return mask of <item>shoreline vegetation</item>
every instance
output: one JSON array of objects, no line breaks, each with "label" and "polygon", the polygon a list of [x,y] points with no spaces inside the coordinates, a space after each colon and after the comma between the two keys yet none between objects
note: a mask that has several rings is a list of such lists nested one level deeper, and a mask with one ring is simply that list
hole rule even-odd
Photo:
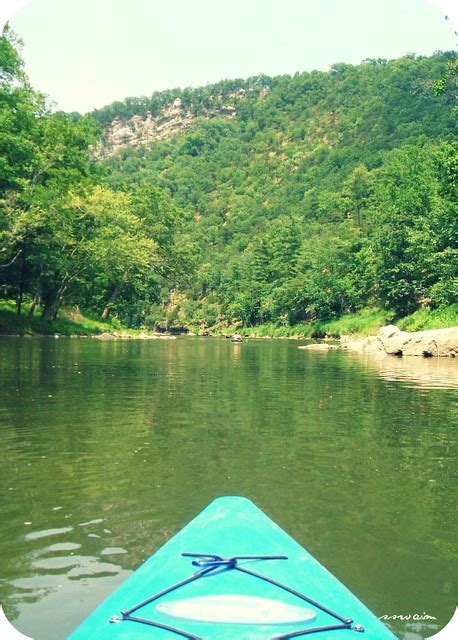
[{"label": "shoreline vegetation", "polygon": [[342,315],[341,317],[325,321],[318,321],[290,326],[280,326],[272,324],[261,325],[254,327],[239,329],[243,334],[252,337],[334,339],[338,339],[344,336],[366,337],[376,334],[383,327],[390,324],[396,325],[400,330],[412,332],[446,328],[458,326],[458,304],[432,310],[427,308],[420,309],[411,314],[397,319],[394,313],[382,310],[364,309],[356,313]]},{"label": "shoreline vegetation", "polygon": [[[0,147],[0,300],[16,302],[0,321],[0,333],[27,335],[88,335],[122,337],[187,332],[221,335],[241,332],[243,336],[319,338],[377,332],[379,328],[396,322],[410,331],[448,325],[446,308],[456,302],[456,152],[453,134],[453,74],[456,70],[455,52],[439,52],[429,57],[410,55],[394,60],[367,59],[357,66],[337,62],[329,71],[222,81],[205,87],[156,93],[150,98],[130,98],[85,115],[52,111],[45,97],[31,87],[24,69],[19,38],[7,27],[0,41],[0,118],[6,129]],[[113,134],[129,139],[131,144],[113,153]],[[173,119],[178,126],[151,136]],[[108,141],[108,155],[95,152]]]},{"label": "shoreline vegetation", "polygon": [[61,311],[54,321],[43,319],[37,314],[16,313],[14,301],[0,301],[0,336],[15,336],[92,337],[103,339],[140,339],[173,338],[180,334],[192,336],[204,335],[213,336],[228,336],[236,332],[247,338],[281,338],[288,339],[333,340],[353,338],[365,338],[376,335],[386,325],[396,325],[401,331],[414,332],[458,327],[458,303],[433,310],[426,308],[422,308],[403,318],[395,318],[393,313],[375,309],[365,309],[353,314],[347,314],[333,320],[312,322],[293,325],[281,325],[273,323],[262,324],[253,327],[233,326],[218,324],[208,327],[157,327],[154,332],[144,327],[137,329],[127,328],[115,317],[103,320],[84,315],[77,309]]}]

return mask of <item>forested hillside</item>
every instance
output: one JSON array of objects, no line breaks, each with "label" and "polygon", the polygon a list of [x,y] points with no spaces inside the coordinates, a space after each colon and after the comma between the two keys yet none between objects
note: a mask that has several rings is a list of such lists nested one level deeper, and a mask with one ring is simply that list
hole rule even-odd
[{"label": "forested hillside", "polygon": [[132,184],[130,188],[112,190],[108,185],[103,170],[92,158],[92,149],[101,134],[92,117],[50,111],[43,96],[31,88],[24,71],[20,53],[21,44],[7,27],[0,42],[0,297],[15,300],[17,314],[39,315],[51,324],[62,307],[76,306],[106,319],[113,311],[128,324],[138,324],[152,302],[160,300],[164,287],[178,285],[187,272],[189,243],[184,236],[183,227],[186,215],[156,183]]},{"label": "forested hillside", "polygon": [[[155,93],[151,98],[130,98],[85,116],[50,111],[44,97],[30,87],[22,65],[19,43],[8,28],[0,40],[0,204],[0,296],[15,300],[17,312],[38,313],[52,321],[62,306],[73,306],[105,318],[112,314],[128,325],[152,328],[251,326],[269,322],[281,326],[331,319],[363,309],[380,308],[400,317],[420,307],[436,308],[453,304],[456,294],[456,154],[452,142],[456,115],[453,101],[456,59],[452,53],[439,53],[427,59],[410,55],[395,61],[367,60],[357,66],[337,64],[329,71],[221,82],[208,87]],[[168,137],[97,160],[111,123],[157,119],[178,103],[187,124]]]},{"label": "forested hillside", "polygon": [[[163,291],[163,305],[154,305],[148,315],[149,323],[170,326],[271,323],[290,324],[334,317],[369,306],[387,308],[399,317],[423,306],[438,307],[456,300],[456,156],[452,144],[455,122],[453,81],[457,63],[452,53],[439,53],[429,58],[409,56],[396,60],[367,60],[358,66],[337,63],[329,72],[313,72],[273,78],[262,76],[243,81],[229,81],[201,89],[170,92],[161,96],[165,100],[181,99],[197,118],[188,130],[142,149],[126,149],[104,162],[113,189],[149,182],[160,187],[193,216],[187,226],[195,251],[192,281],[183,288]],[[144,116],[150,108],[157,110],[161,95],[115,105],[94,113],[101,125],[115,117]],[[230,103],[236,108],[236,118],[198,119],[213,107]]]}]

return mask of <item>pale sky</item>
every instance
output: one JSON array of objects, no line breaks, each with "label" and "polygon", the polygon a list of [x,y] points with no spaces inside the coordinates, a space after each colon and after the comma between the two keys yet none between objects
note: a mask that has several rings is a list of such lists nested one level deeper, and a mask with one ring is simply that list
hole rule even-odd
[{"label": "pale sky", "polygon": [[[200,86],[226,78],[247,77],[261,73],[272,75],[317,69],[326,70],[335,62],[359,63],[365,58],[395,58],[411,52],[428,56],[436,50],[453,50],[456,45],[452,7],[447,11],[448,0],[2,0],[17,5],[25,5],[10,14],[10,25],[24,41],[24,56],[27,72],[34,88],[48,94],[61,109],[83,113],[129,96],[151,95],[153,91],[177,87]],[[453,18],[446,21],[446,12]]]}]

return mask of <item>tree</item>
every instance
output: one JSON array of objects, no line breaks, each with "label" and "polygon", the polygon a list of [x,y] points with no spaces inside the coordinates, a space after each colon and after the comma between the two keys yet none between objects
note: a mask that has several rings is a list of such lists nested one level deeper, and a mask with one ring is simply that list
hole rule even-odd
[{"label": "tree", "polygon": [[85,256],[85,268],[81,270],[83,276],[88,273],[82,292],[90,306],[102,308],[101,317],[106,319],[119,298],[126,294],[134,297],[143,296],[148,275],[160,261],[158,254],[158,244],[150,235],[143,219],[136,214],[131,194],[121,192],[117,193],[103,187],[97,186],[89,192],[73,196],[68,206],[87,222],[85,234],[81,245]]},{"label": "tree", "polygon": [[36,129],[37,117],[45,113],[45,103],[42,95],[32,90],[23,69],[23,64],[20,54],[21,43],[7,25],[0,40],[0,128],[2,132],[0,139],[0,198],[4,197],[8,189],[21,189],[33,170],[37,163],[37,148]]},{"label": "tree", "polygon": [[375,185],[372,218],[373,230],[371,242],[375,257],[375,275],[380,299],[384,305],[400,314],[412,313],[422,302],[434,305],[453,302],[452,292],[446,293],[443,284],[456,273],[456,267],[458,231],[456,216],[456,155],[449,144],[421,147],[412,147],[394,152],[380,173]]},{"label": "tree", "polygon": [[19,42],[7,27],[0,41],[0,123],[4,132],[0,142],[0,197],[2,205],[0,222],[1,266],[5,284],[5,294],[14,291],[19,314],[24,293],[30,293],[45,300],[45,316],[52,317],[67,286],[67,276],[62,276],[61,282],[52,279],[51,273],[66,270],[57,255],[60,246],[66,246],[66,232],[70,233],[69,217],[65,209],[65,199],[70,190],[83,181],[90,183],[98,173],[89,156],[89,145],[95,141],[96,130],[90,118],[75,118],[63,113],[50,114],[46,111],[44,97],[32,90],[23,71]]},{"label": "tree", "polygon": [[[15,288],[18,314],[20,312],[23,294],[29,293],[44,300],[46,317],[54,317],[64,292],[68,288],[67,276],[63,277],[63,282],[52,281],[52,273],[60,272],[62,265],[58,268],[60,247],[66,247],[74,233],[73,220],[67,207],[67,199],[72,191],[82,189],[93,183],[98,172],[89,158],[89,146],[93,139],[93,127],[86,119],[74,121],[64,113],[38,117],[32,130],[34,150],[33,160],[24,170],[20,182],[10,187],[4,195],[3,218],[1,228],[3,251],[10,259],[10,267],[6,274],[10,287]],[[64,233],[69,233],[68,239]]]}]

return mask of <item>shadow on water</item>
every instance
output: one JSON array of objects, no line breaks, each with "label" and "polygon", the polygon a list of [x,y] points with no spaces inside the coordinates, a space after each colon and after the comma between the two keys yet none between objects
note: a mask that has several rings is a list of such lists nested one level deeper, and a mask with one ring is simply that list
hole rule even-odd
[{"label": "shadow on water", "polygon": [[250,340],[238,345],[223,339],[182,339],[171,341],[100,342],[95,340],[9,339],[0,341],[2,388],[0,426],[2,441],[0,547],[2,562],[1,601],[9,618],[25,633],[39,640],[61,640],[105,595],[217,495],[247,495],[320,560],[378,615],[427,614],[438,620],[389,622],[401,639],[418,640],[435,632],[450,619],[456,591],[453,513],[455,442],[452,428],[456,414],[456,363],[439,361],[375,360],[348,353],[314,353],[297,350],[297,341]]}]

